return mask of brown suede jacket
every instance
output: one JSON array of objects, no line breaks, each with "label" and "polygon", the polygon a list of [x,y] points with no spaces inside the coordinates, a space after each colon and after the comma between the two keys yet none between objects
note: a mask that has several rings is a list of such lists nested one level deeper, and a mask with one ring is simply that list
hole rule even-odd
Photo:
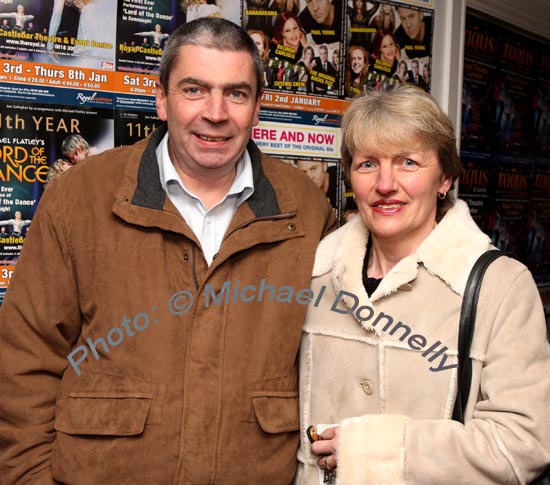
[{"label": "brown suede jacket", "polygon": [[[165,132],[164,126],[146,140],[98,154],[75,167],[49,187],[42,198],[4,302],[0,310],[0,483],[89,484],[112,483],[183,484],[290,483],[295,473],[299,423],[298,404],[297,354],[305,311],[304,296],[297,303],[295,293],[308,287],[317,243],[334,225],[334,217],[323,193],[294,168],[263,155],[251,141],[247,147],[253,163],[255,193],[237,210],[213,263],[208,267],[197,239],[162,189],[154,150]],[[76,365],[69,365],[68,354]]]}]

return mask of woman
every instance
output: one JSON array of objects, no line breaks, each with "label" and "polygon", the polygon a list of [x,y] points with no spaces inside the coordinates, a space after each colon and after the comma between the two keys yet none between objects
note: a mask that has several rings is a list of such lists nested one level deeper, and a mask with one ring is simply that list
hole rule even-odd
[{"label": "woman", "polygon": [[248,30],[247,32],[254,42],[260,53],[260,56],[265,66],[267,62],[268,54],[268,41],[265,33],[259,30]]},{"label": "woman", "polygon": [[378,30],[383,29],[394,32],[396,27],[395,22],[395,9],[392,5],[386,4],[382,4],[380,8],[379,12],[372,20],[369,27],[374,27]]},{"label": "woman", "polygon": [[430,72],[430,66],[429,62],[427,62],[423,64],[422,77],[424,81],[426,91],[427,90],[429,90],[431,73]]},{"label": "woman", "polygon": [[397,69],[393,77],[399,80],[399,82],[403,84],[407,83],[409,78],[408,73],[408,68],[407,64],[405,60],[400,60],[402,61],[399,61]]},{"label": "woman", "polygon": [[[315,304],[308,307],[300,351],[301,440],[297,484],[317,484],[327,469],[343,484],[505,484],[530,483],[550,461],[550,348],[547,343],[544,315],[537,288],[528,270],[518,261],[504,257],[493,263],[486,273],[481,290],[474,335],[470,349],[473,362],[472,383],[464,425],[451,419],[456,390],[456,363],[459,317],[465,283],[475,260],[492,246],[489,237],[476,226],[464,201],[454,200],[451,187],[462,171],[452,124],[428,93],[407,84],[389,92],[374,92],[353,101],[342,120],[342,159],[355,195],[359,214],[322,241],[317,251],[311,288]],[[322,440],[310,444],[305,432],[309,425],[317,426]]]},{"label": "woman", "polygon": [[345,88],[345,93],[347,97],[353,97],[364,92],[365,88],[365,83],[368,70],[368,53],[362,46],[351,46],[348,53]]},{"label": "woman", "polygon": [[303,51],[303,56],[300,62],[305,66],[308,72],[314,67],[314,61],[315,55],[313,47],[307,44]]},{"label": "woman", "polygon": [[349,23],[350,25],[349,30],[351,34],[350,45],[366,46],[369,42],[368,26],[369,20],[369,13],[367,9],[367,2],[364,0],[352,0],[353,8],[348,7]]},{"label": "woman", "polygon": [[372,52],[373,61],[371,64],[371,68],[375,71],[390,77],[395,73],[400,56],[400,52],[399,47],[392,32],[384,29],[377,30],[377,32],[373,41]]},{"label": "woman", "polygon": [[290,12],[285,11],[277,15],[273,28],[272,45],[270,57],[282,57],[290,60],[290,62],[295,63],[301,58],[303,49],[306,44],[306,38],[305,33],[301,27],[297,16]]}]

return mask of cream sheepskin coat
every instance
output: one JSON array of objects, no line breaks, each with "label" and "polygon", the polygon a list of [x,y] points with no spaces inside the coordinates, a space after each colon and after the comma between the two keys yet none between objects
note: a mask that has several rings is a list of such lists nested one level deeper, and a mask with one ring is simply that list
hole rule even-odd
[{"label": "cream sheepskin coat", "polygon": [[473,360],[473,379],[464,424],[451,420],[456,388],[458,323],[462,298],[468,275],[477,257],[491,247],[489,238],[476,226],[465,203],[459,200],[414,253],[400,261],[384,278],[376,291],[369,298],[362,284],[362,266],[369,234],[359,216],[323,240],[318,248],[311,287],[315,296],[309,305],[301,343],[300,376],[301,436],[297,484],[312,485],[321,483],[316,457],[312,455],[305,431],[309,425],[340,425],[336,483],[344,485],[375,484],[524,484],[534,479],[550,461],[550,348],[546,340],[546,329],[540,297],[530,272],[521,263],[509,258],[500,258],[489,267],[483,283],[470,355]]}]

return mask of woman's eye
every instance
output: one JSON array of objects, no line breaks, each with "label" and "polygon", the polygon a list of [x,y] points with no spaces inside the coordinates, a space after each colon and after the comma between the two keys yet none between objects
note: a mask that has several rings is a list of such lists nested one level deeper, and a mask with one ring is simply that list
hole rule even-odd
[{"label": "woman's eye", "polygon": [[367,161],[363,161],[359,166],[359,170],[372,170],[375,166],[373,162],[368,160]]},{"label": "woman's eye", "polygon": [[414,169],[418,167],[417,163],[413,160],[408,158],[403,160],[403,166],[407,168],[411,168]]}]

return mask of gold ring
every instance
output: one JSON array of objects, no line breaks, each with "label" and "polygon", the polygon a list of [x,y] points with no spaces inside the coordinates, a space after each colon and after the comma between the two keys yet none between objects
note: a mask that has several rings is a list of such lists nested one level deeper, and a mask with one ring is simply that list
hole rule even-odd
[{"label": "gold ring", "polygon": [[328,455],[325,455],[324,458],[324,463],[323,461],[324,467],[326,470],[330,470],[329,466],[328,465]]}]

